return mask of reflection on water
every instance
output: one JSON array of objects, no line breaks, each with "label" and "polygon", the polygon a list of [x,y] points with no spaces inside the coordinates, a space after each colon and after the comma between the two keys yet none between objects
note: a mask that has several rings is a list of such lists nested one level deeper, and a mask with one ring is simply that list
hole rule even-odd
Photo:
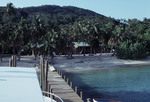
[{"label": "reflection on water", "polygon": [[103,98],[117,100],[125,102],[150,102],[150,66],[137,66],[133,67],[129,67],[123,68],[124,67],[118,68],[106,69],[94,70],[70,73],[67,73],[67,76],[73,81],[74,85],[74,86],[78,86],[80,90],[81,90],[85,93],[85,97],[84,98],[90,97],[93,98],[97,97],[99,98]]}]

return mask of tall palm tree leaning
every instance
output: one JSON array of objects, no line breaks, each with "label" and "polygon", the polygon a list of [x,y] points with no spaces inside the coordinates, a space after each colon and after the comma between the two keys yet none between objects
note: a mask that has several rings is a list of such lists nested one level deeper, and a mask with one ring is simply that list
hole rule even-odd
[{"label": "tall palm tree leaning", "polygon": [[[14,28],[12,28],[15,27],[13,24],[15,24],[14,18],[17,16],[15,16],[16,14],[16,10],[12,3],[8,3],[6,7],[5,15],[6,15],[8,22],[12,24],[13,25],[13,27],[11,26],[11,28],[9,28],[14,30]],[[8,33],[12,33],[8,35],[12,37],[10,37],[11,39],[12,41],[12,39],[15,40],[14,37],[15,39],[14,35],[15,36],[13,33],[15,32],[12,31]],[[16,42],[13,41],[13,54],[15,54],[15,44],[14,43]]]},{"label": "tall palm tree leaning", "polygon": [[39,16],[36,16],[33,21],[30,30],[31,28],[31,40],[30,45],[32,49],[34,55],[34,59],[36,60],[39,48],[40,49],[42,45],[42,40],[44,33],[45,30],[42,22]]},{"label": "tall palm tree leaning", "polygon": [[15,6],[14,8],[13,3],[8,3],[6,7],[6,16],[7,14],[8,18],[12,18],[16,13]]}]

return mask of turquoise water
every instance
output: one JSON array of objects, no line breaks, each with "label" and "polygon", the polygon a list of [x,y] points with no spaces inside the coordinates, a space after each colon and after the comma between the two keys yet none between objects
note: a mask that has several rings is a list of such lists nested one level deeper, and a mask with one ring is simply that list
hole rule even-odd
[{"label": "turquoise water", "polygon": [[74,86],[78,86],[80,90],[84,92],[84,97],[85,99],[89,97],[92,98],[103,98],[107,99],[116,100],[124,102],[150,102],[150,66],[133,66],[131,67],[121,67],[109,69],[92,70],[76,72],[72,73],[66,73],[70,80],[73,81]]}]

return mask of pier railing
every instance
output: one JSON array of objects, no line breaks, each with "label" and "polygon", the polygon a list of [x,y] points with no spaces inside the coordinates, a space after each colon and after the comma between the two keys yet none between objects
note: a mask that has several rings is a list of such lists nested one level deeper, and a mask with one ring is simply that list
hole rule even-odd
[{"label": "pier railing", "polygon": [[[64,102],[61,98],[53,93],[48,92],[44,91],[43,92],[42,90],[43,94],[47,94],[50,95],[51,101],[53,98],[51,97],[56,97],[57,98],[62,102]],[[52,100],[52,102],[53,102],[53,101]]]}]

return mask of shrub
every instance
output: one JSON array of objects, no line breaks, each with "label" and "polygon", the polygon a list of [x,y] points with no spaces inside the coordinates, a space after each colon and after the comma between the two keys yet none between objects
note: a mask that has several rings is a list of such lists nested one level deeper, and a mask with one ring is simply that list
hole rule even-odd
[{"label": "shrub", "polygon": [[117,58],[124,59],[141,59],[147,57],[147,50],[145,46],[141,43],[138,42],[134,43],[127,41],[123,41],[125,42],[120,43],[119,47],[117,49],[117,53],[116,51],[117,55],[116,53]]}]

